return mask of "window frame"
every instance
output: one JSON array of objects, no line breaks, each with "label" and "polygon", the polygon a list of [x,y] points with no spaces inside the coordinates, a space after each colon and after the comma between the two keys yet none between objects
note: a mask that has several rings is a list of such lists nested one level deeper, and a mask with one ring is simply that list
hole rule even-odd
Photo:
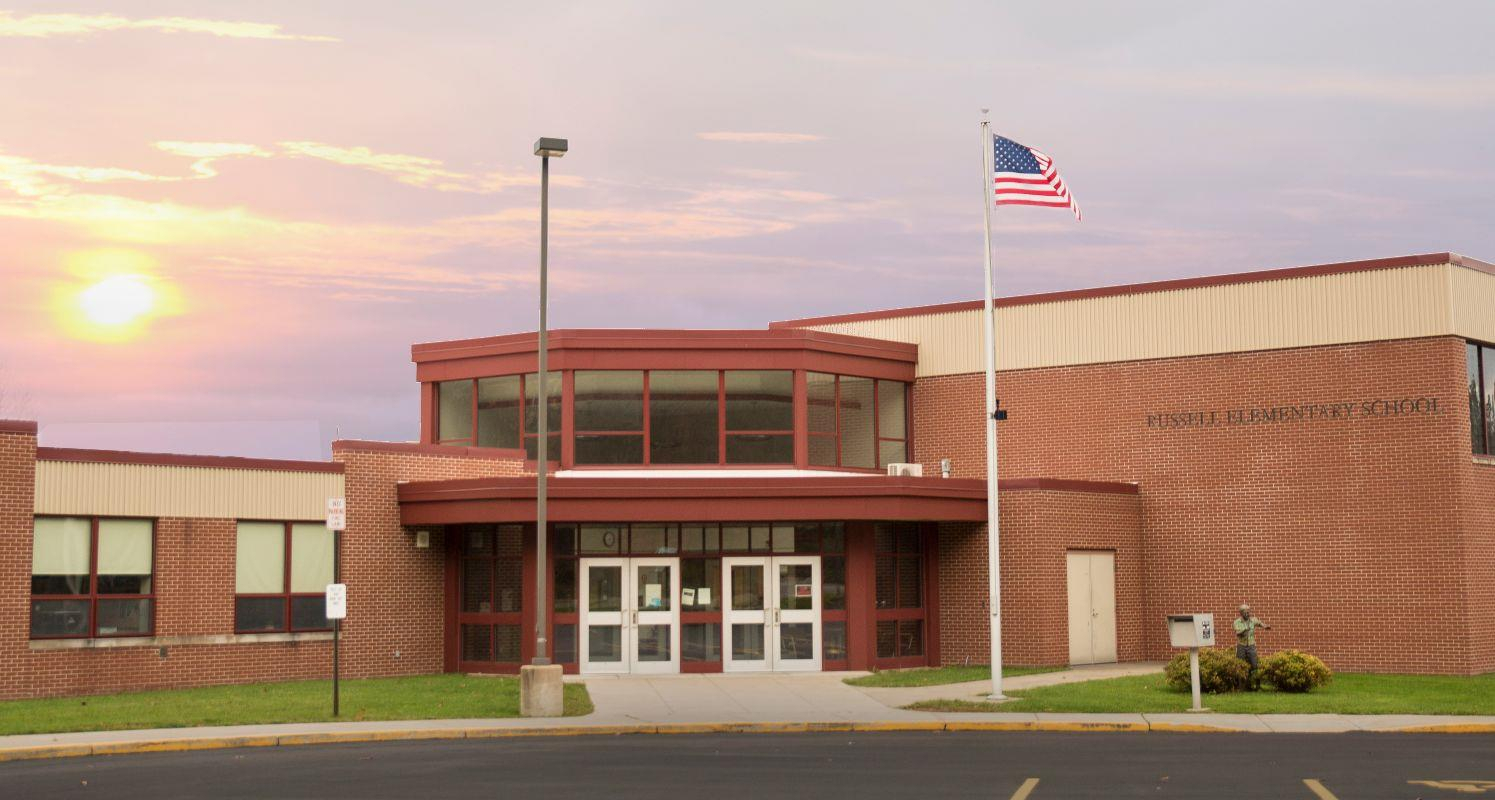
[{"label": "window frame", "polygon": [[[528,397],[528,385],[531,375],[539,376],[535,373],[511,373],[499,375],[486,375],[479,377],[434,381],[434,401],[431,406],[432,422],[432,443],[445,446],[480,447],[480,415],[480,380],[494,378],[517,377],[519,381],[517,426],[519,443],[517,447],[482,447],[489,450],[527,452],[528,441],[538,439],[538,433],[527,432],[526,415],[530,401]],[[448,439],[441,439],[441,393],[443,384],[469,382],[471,396],[469,413],[471,425],[468,436]],[[561,390],[547,397],[548,401],[560,405],[560,424],[548,432],[549,436],[564,438],[565,420],[563,395],[564,391],[565,373],[573,370],[548,370],[557,375]],[[561,453],[557,450],[550,460],[559,461]]]},{"label": "window frame", "polygon": [[[1489,396],[1490,383],[1495,377],[1491,374],[1495,367],[1490,356],[1495,354],[1495,345],[1473,340],[1466,340],[1466,378],[1469,355],[1471,351],[1474,357],[1474,374],[1475,392],[1473,398],[1477,407],[1470,409],[1470,423],[1471,453],[1476,456],[1495,456],[1495,415],[1494,398]],[[1476,426],[1480,432],[1476,438]]]},{"label": "window frame", "polygon": [[[237,566],[237,551],[238,523],[279,524],[282,528],[282,591],[277,593],[239,593],[236,585],[233,597],[233,628],[236,635],[258,634],[277,634],[319,632],[329,632],[333,630],[332,620],[326,627],[294,627],[293,601],[298,598],[325,598],[325,591],[321,593],[292,592],[292,532],[295,525],[326,525],[325,520],[290,520],[236,519],[235,541],[236,555],[235,562]],[[278,598],[283,600],[283,627],[275,629],[241,629],[239,625],[238,602],[241,598],[252,599]],[[331,531],[333,554],[333,583],[339,582],[341,562],[339,550],[341,537],[339,531]]]},{"label": "window frame", "polygon": [[[882,447],[885,442],[901,442],[904,447],[904,459],[912,459],[911,434],[913,425],[912,414],[911,382],[843,373],[829,373],[816,370],[806,370],[806,404],[809,404],[809,375],[831,375],[832,394],[831,399],[835,425],[835,432],[811,431],[808,418],[804,426],[807,445],[813,438],[830,439],[834,442],[835,459],[833,464],[818,464],[810,461],[807,448],[807,467],[813,469],[834,469],[881,473],[886,472],[886,465],[881,463]],[[843,440],[846,434],[842,416],[842,395],[841,386],[843,377],[872,381],[873,406],[870,410],[872,425],[871,449],[875,467],[844,465]],[[903,437],[890,437],[882,435],[883,384],[897,384],[902,387],[904,430]]]},{"label": "window frame", "polygon": [[[28,637],[33,640],[155,637],[157,606],[157,560],[158,518],[109,515],[66,515],[44,514],[33,516],[33,537],[35,519],[89,519],[90,525],[88,591],[80,594],[37,594],[28,592],[29,603],[40,601],[87,601],[89,605],[89,620],[87,632],[83,634],[37,635],[32,632],[31,616],[28,612]],[[113,520],[144,520],[151,524],[151,567],[150,580],[151,592],[143,594],[99,594],[98,589],[98,564],[99,524],[102,519]],[[147,631],[106,634],[98,634],[98,603],[99,599],[110,600],[150,600],[149,625]]]}]

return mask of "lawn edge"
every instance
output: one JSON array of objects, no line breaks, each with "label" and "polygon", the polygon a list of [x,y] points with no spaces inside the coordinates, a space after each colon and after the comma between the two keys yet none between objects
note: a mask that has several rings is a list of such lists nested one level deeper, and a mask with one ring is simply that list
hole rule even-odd
[{"label": "lawn edge", "polygon": [[[440,729],[403,729],[222,736],[32,746],[0,749],[0,762],[112,755],[195,751],[245,747],[274,747],[402,741],[589,736],[710,734],[717,733],[911,732],[1095,732],[1246,733],[1241,728],[1204,724],[1119,721],[1037,721],[746,722],[633,724],[629,725],[565,725],[522,727],[479,727]],[[1414,733],[1481,734],[1495,733],[1495,723],[1454,723],[1379,729],[1370,733]]]}]

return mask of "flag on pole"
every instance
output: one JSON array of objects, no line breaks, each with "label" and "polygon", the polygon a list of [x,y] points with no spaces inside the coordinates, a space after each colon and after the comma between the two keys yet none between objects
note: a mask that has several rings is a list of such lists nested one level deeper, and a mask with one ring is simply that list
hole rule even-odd
[{"label": "flag on pole", "polygon": [[1078,221],[1082,218],[1081,212],[1057,171],[1051,158],[1039,151],[998,135],[994,135],[994,161],[995,199],[997,205],[1027,205],[1070,208]]}]

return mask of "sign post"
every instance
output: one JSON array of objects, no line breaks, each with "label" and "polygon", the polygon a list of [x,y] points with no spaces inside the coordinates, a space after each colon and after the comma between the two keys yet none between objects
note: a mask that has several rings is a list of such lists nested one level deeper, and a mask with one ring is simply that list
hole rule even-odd
[{"label": "sign post", "polygon": [[1192,712],[1202,712],[1210,710],[1202,706],[1199,659],[1199,648],[1204,647],[1212,647],[1214,643],[1214,622],[1212,614],[1177,614],[1168,616],[1170,644],[1175,647],[1188,647],[1190,652],[1191,687],[1192,695]]},{"label": "sign post", "polygon": [[333,532],[333,583],[326,586],[325,605],[325,617],[333,622],[333,641],[332,710],[333,716],[338,716],[340,711],[340,623],[346,616],[346,585],[340,582],[340,534],[346,527],[346,500],[342,498],[327,498],[326,527]]}]

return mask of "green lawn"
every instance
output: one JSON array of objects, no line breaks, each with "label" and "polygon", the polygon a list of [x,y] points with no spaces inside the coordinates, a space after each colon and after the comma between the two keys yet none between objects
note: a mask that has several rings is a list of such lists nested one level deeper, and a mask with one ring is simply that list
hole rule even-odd
[{"label": "green lawn", "polygon": [[[987,680],[991,678],[990,666],[985,665],[949,666],[929,668],[916,668],[878,671],[866,676],[844,679],[845,683],[855,686],[884,688],[891,687],[917,687]],[[1047,667],[1003,667],[1003,677],[1058,671],[1065,667],[1051,666]]]},{"label": "green lawn", "polygon": [[[1203,696],[1204,705],[1216,712],[1262,714],[1295,713],[1495,715],[1495,674],[1467,677],[1396,675],[1346,673],[1336,675],[1328,686],[1300,695],[1268,690]],[[1042,687],[1012,692],[1016,700],[998,704],[967,700],[945,700],[911,704],[908,709],[930,711],[1075,712],[1157,713],[1186,711],[1191,705],[1191,694],[1168,689],[1160,673]]]},{"label": "green lawn", "polygon": [[[270,683],[125,693],[112,695],[0,702],[0,735],[122,729],[336,721],[518,717],[519,690],[517,677],[438,675],[341,681],[340,717],[331,717],[331,681]],[[564,690],[565,714],[572,717],[592,713],[593,707],[584,685],[567,683]]]}]

